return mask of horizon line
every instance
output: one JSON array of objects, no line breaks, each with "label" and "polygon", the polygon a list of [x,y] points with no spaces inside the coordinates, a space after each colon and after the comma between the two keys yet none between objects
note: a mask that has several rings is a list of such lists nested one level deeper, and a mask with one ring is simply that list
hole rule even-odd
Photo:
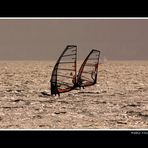
[{"label": "horizon line", "polygon": [[148,17],[0,17],[0,20],[5,19],[3,20],[8,19],[13,19],[11,20],[16,19],[24,19],[24,20],[28,19],[28,20],[32,19],[36,20],[41,19],[46,20],[51,19],[55,20],[56,19],[64,20],[62,19],[70,19],[71,21],[71,19],[75,20],[76,19],[80,20],[80,19],[84,20],[88,19],[92,20],[95,19],[93,20],[100,19],[104,19],[102,20],[106,19],[111,20],[113,19],[116,20],[120,19],[125,20],[123,19],[131,20],[129,19],[133,20],[136,19],[134,20],[141,19],[139,20],[144,19],[142,20],[148,19]]}]

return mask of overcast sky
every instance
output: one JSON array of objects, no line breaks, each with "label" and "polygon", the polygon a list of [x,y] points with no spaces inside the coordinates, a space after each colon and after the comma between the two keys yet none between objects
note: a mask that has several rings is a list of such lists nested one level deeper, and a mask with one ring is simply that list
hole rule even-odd
[{"label": "overcast sky", "polygon": [[55,20],[51,19],[45,20],[41,19],[35,20],[11,20],[7,19],[7,20],[0,19],[0,60],[52,60],[56,60],[64,49],[68,44],[73,44],[78,46],[78,59],[84,58],[89,52],[92,48],[100,50],[102,57],[106,56],[105,57],[110,60],[148,60],[148,19],[144,20],[140,19],[135,20],[131,19],[126,20],[124,19],[115,19],[109,20],[105,19],[89,20],[73,20],[69,19],[61,20],[59,19]]}]

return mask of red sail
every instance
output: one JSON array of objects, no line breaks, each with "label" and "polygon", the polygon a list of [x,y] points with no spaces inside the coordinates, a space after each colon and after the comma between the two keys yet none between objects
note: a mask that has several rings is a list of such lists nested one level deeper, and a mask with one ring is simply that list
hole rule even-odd
[{"label": "red sail", "polygon": [[98,67],[99,63],[100,51],[98,50],[92,49],[91,51],[82,64],[79,70],[77,78],[77,86],[82,87],[90,86],[96,84],[97,80]]}]

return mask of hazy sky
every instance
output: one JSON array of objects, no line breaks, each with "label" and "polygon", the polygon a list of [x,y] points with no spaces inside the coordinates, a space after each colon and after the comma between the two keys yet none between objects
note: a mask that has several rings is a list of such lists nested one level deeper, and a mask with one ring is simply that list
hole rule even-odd
[{"label": "hazy sky", "polygon": [[0,19],[0,60],[12,60],[10,59],[19,60],[56,60],[64,49],[68,44],[73,44],[78,46],[78,58],[80,59],[85,57],[89,52],[92,48],[101,50],[101,55],[111,60],[148,60],[148,19],[144,20],[135,20],[131,19],[127,20],[120,19],[116,20],[115,19],[109,20],[105,19],[89,20],[73,20],[69,19],[61,20],[60,19],[54,20],[51,19],[47,20],[40,19],[36,20],[11,20],[7,19],[7,20]]}]

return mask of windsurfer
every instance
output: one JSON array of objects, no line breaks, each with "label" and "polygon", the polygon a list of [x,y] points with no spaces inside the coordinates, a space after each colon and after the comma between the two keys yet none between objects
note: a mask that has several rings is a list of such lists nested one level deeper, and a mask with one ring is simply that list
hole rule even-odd
[{"label": "windsurfer", "polygon": [[[78,82],[78,86],[81,90],[81,86],[84,90],[83,82],[86,81],[80,77],[79,77],[78,81],[77,84]],[[77,77],[78,77],[78,76],[77,75]]]},{"label": "windsurfer", "polygon": [[60,92],[59,94],[57,87],[59,86],[56,87],[55,83],[51,83],[51,90],[52,94],[51,92],[52,97],[54,94],[56,96],[57,93],[59,97],[60,96]]}]

